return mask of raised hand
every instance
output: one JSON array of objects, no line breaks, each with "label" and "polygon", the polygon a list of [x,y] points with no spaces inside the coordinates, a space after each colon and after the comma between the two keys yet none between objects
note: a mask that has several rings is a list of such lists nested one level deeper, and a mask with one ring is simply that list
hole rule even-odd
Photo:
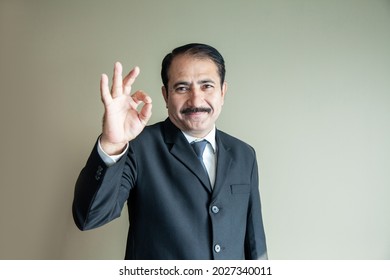
[{"label": "raised hand", "polygon": [[[115,62],[111,92],[108,84],[108,76],[102,73],[100,84],[101,97],[105,109],[103,123],[103,131],[100,141],[102,149],[108,154],[112,155],[121,153],[128,142],[139,135],[146,125],[152,114],[152,100],[147,94],[142,91],[137,91],[131,95],[131,87],[141,70],[137,66],[129,72],[126,77],[122,79],[122,66],[120,62]],[[137,111],[137,107],[142,103],[144,103],[141,110]]]}]

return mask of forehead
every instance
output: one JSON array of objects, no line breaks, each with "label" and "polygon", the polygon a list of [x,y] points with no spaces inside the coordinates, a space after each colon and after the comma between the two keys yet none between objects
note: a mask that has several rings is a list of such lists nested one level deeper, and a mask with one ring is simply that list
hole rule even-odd
[{"label": "forehead", "polygon": [[215,81],[219,81],[219,77],[217,65],[209,58],[204,58],[196,57],[188,55],[179,55],[173,59],[168,72],[169,82],[180,79],[194,79],[202,77],[207,77],[211,79],[218,79]]}]

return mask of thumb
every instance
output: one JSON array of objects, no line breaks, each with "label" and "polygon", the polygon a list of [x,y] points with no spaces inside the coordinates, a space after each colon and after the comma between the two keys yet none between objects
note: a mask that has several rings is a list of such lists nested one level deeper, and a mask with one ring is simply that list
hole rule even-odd
[{"label": "thumb", "polygon": [[151,118],[152,112],[152,103],[145,103],[139,113],[139,119],[143,125],[146,125],[150,118]]}]

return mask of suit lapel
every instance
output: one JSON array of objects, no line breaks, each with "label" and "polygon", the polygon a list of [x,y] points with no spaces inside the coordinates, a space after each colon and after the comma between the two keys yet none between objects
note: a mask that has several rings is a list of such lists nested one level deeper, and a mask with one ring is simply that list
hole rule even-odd
[{"label": "suit lapel", "polygon": [[222,136],[217,129],[216,134],[216,141],[218,149],[217,159],[217,163],[216,178],[213,193],[213,198],[217,196],[221,190],[226,180],[229,176],[229,169],[231,165],[232,161],[232,158],[230,154],[230,147],[225,144]]},{"label": "suit lapel", "polygon": [[177,158],[181,162],[199,179],[207,191],[211,192],[211,185],[208,176],[203,168],[191,146],[178,128],[174,126],[172,122],[167,118],[164,124],[165,126],[165,140],[167,144],[171,146],[170,149],[171,154]]}]

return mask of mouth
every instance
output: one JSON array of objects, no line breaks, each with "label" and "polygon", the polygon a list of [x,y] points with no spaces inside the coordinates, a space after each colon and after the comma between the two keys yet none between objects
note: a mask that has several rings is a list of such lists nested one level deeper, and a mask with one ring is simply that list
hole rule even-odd
[{"label": "mouth", "polygon": [[198,113],[211,113],[211,108],[203,107],[196,107],[192,108],[186,108],[182,110],[181,109],[181,114],[190,115]]}]

